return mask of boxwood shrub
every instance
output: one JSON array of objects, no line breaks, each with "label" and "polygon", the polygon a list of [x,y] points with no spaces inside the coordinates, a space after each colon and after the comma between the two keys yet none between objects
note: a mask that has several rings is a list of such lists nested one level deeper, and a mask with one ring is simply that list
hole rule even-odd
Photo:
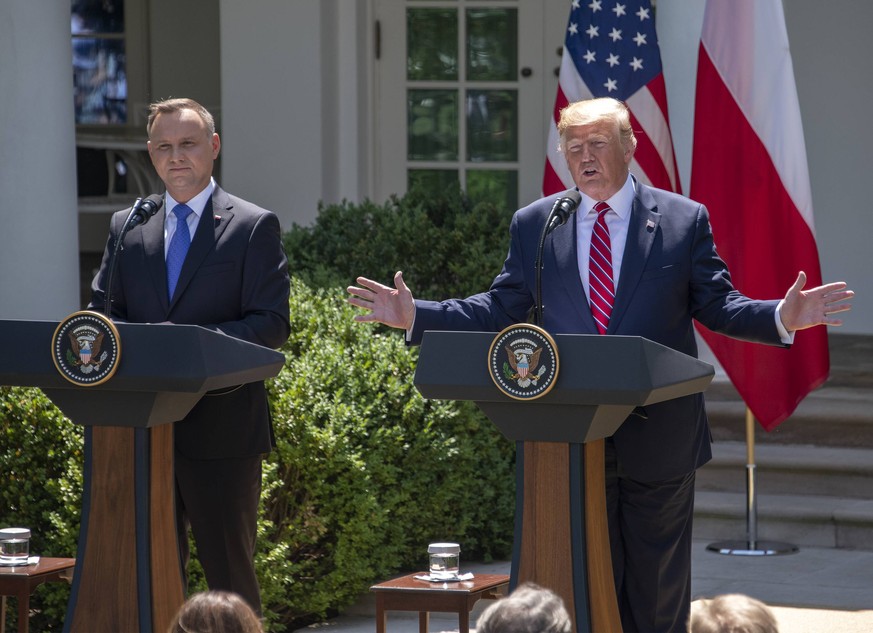
[{"label": "boxwood shrub", "polygon": [[[83,430],[65,418],[39,389],[0,386],[0,527],[28,527],[31,532],[30,554],[48,557],[75,557],[79,531],[82,490]],[[49,583],[40,587],[31,601],[31,607],[40,610],[31,617],[30,631],[61,631],[70,586],[65,583]],[[17,607],[7,609],[7,624],[17,629]]]},{"label": "boxwood shrub", "polygon": [[297,625],[332,614],[353,602],[371,584],[404,569],[426,569],[428,542],[447,540],[460,542],[466,560],[507,557],[511,547],[514,506],[514,447],[469,403],[424,400],[411,383],[418,351],[406,347],[401,335],[353,322],[354,309],[345,303],[342,289],[310,289],[297,279],[292,285],[292,335],[285,349],[287,361],[283,372],[270,384],[278,446],[266,464],[263,519],[258,560],[263,596],[272,622]]},{"label": "boxwood shrub", "polygon": [[306,227],[294,225],[283,238],[292,273],[314,287],[346,287],[360,274],[389,285],[396,270],[402,270],[407,284],[416,297],[439,300],[451,297],[462,297],[487,289],[501,268],[507,253],[510,213],[488,202],[472,203],[458,191],[428,192],[416,189],[402,197],[392,197],[382,205],[367,201],[359,204],[345,202],[321,207],[315,223]]}]

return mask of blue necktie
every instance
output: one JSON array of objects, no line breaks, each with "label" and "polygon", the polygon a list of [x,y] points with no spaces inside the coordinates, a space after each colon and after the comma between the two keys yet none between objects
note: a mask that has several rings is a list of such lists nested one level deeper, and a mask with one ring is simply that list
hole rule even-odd
[{"label": "blue necktie", "polygon": [[191,208],[184,204],[179,204],[172,210],[177,219],[177,225],[168,250],[166,259],[168,288],[170,302],[172,300],[182,267],[191,242],[190,233],[186,218],[193,212]]}]

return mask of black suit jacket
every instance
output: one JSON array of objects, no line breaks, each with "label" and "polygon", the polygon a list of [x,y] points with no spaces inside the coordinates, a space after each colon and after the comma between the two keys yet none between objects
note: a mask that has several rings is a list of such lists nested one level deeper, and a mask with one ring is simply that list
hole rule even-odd
[{"label": "black suit jacket", "polygon": [[[167,209],[162,209],[150,222],[127,232],[113,278],[112,317],[127,322],[195,324],[266,347],[279,348],[290,335],[289,310],[290,285],[278,219],[275,214],[231,195],[216,187],[196,229],[172,301],[168,297],[164,241],[164,220]],[[190,459],[205,459],[252,456],[270,451],[274,442],[264,384],[259,382],[218,393],[207,394],[184,419],[175,424],[176,449]],[[103,312],[109,261],[129,209],[114,214],[101,267],[92,284],[91,309]]]},{"label": "black suit jacket", "polygon": [[[726,265],[716,252],[707,210],[701,204],[672,193],[635,183],[635,194],[614,306],[607,334],[642,336],[694,357],[698,356],[692,321],[696,319],[714,331],[749,341],[781,345],[775,322],[776,301],[752,301],[733,288]],[[536,298],[535,260],[542,227],[556,199],[566,192],[538,200],[513,215],[509,253],[501,271],[488,291],[465,299],[440,302],[416,301],[416,315],[410,342],[417,343],[425,330],[470,330],[499,331],[513,323],[524,322]],[[702,465],[711,458],[710,435],[702,393],[645,407],[648,419],[630,416],[614,436],[620,471],[643,482],[675,478]],[[547,237],[543,259],[542,290],[545,329],[552,333],[598,334],[578,272],[575,217]]]}]

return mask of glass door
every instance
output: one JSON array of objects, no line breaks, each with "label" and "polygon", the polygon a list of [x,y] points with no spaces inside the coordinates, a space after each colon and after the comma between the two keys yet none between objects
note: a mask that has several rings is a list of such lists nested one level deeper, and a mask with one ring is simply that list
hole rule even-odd
[{"label": "glass door", "polygon": [[545,135],[549,110],[543,108],[543,7],[539,0],[382,0],[377,3],[377,199],[420,185],[435,190],[461,187],[473,201],[488,199],[511,211],[539,196],[545,150]]}]

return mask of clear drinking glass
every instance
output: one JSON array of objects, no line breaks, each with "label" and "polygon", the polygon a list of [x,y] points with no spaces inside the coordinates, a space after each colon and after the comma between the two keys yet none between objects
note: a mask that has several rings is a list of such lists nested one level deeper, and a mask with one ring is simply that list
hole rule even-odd
[{"label": "clear drinking glass", "polygon": [[430,562],[429,571],[432,578],[449,580],[459,577],[459,560],[460,546],[456,543],[431,543],[428,548],[429,558]]},{"label": "clear drinking glass", "polygon": [[29,556],[29,542],[31,534],[28,528],[8,528],[0,529],[0,565],[8,566],[15,565],[27,565]]}]

